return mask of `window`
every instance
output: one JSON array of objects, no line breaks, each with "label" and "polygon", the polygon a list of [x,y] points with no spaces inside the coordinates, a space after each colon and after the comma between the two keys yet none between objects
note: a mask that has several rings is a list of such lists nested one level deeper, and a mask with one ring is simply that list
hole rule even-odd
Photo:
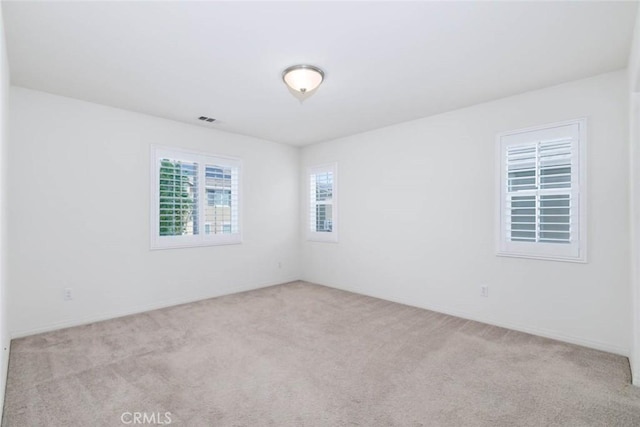
[{"label": "window", "polygon": [[239,218],[240,210],[239,199],[240,163],[238,159],[223,158],[189,151],[159,147],[152,147],[152,182],[151,247],[156,249],[165,248],[241,243]]},{"label": "window", "polygon": [[313,167],[309,170],[309,240],[320,241],[328,241],[337,242],[337,197],[336,180],[337,164],[328,165]]},{"label": "window", "polygon": [[498,250],[498,255],[582,262],[586,261],[586,119],[581,119],[547,126],[505,133],[499,136],[500,200]]}]

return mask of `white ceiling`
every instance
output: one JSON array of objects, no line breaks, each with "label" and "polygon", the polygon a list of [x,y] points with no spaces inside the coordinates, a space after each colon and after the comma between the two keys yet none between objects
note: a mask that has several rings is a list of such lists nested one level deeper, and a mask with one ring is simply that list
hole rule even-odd
[{"label": "white ceiling", "polygon": [[[217,122],[205,126],[296,145],[303,145],[349,135],[498,98],[622,68],[627,64],[637,2],[209,2],[3,2],[12,84],[204,126],[197,118],[202,115],[217,118]],[[301,62],[323,67],[327,78],[314,96],[300,104],[282,84],[281,70]]]}]

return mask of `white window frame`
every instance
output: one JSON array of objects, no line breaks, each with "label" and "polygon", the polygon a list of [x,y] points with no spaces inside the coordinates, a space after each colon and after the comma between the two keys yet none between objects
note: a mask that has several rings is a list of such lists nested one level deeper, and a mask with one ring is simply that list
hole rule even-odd
[{"label": "white window frame", "polygon": [[[324,242],[338,243],[338,186],[337,163],[318,165],[308,168],[306,184],[307,202],[306,204],[308,215],[305,227],[307,231],[307,241]],[[311,229],[313,213],[317,204],[312,197],[311,179],[312,175],[321,174],[322,173],[331,172],[333,179],[331,207],[332,205],[332,231],[328,232],[318,232]]]},{"label": "white window frame", "polygon": [[[497,136],[496,163],[497,212],[496,217],[496,254],[500,256],[587,263],[587,118],[571,120],[501,133]],[[508,237],[507,224],[507,190],[506,151],[509,146],[532,143],[533,133],[571,125],[577,125],[577,141],[574,147],[577,152],[573,153],[571,194],[572,200],[578,199],[575,205],[579,211],[572,215],[572,229],[578,229],[571,234],[571,243],[566,244],[535,242],[524,242],[510,241]]]},{"label": "white window frame", "polygon": [[[241,159],[176,148],[151,145],[150,166],[151,195],[150,200],[150,250],[165,249],[238,244],[242,243],[242,163]],[[159,161],[164,158],[198,163],[198,178],[198,205],[199,212],[198,219],[198,229],[202,230],[200,234],[179,236],[160,236],[159,211]],[[237,168],[238,174],[238,191],[237,204],[238,232],[229,234],[205,234],[205,211],[207,203],[205,169],[204,165],[219,165]]]}]

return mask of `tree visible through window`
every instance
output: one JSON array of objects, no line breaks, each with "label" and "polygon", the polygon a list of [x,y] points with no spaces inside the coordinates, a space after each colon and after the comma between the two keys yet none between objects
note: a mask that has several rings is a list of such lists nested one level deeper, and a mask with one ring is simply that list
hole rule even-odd
[{"label": "tree visible through window", "polygon": [[176,236],[197,234],[198,230],[197,212],[196,207],[198,190],[197,185],[197,165],[193,163],[162,159],[159,174],[159,206],[160,212],[159,219],[161,236]]}]

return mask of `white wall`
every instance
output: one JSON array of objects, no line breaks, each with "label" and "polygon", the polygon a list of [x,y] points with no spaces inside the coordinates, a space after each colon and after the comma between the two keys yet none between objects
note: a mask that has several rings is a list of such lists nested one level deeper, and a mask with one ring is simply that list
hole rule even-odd
[{"label": "white wall", "polygon": [[633,383],[640,386],[640,183],[640,92],[630,91],[629,115],[630,119],[630,160],[631,172],[630,176],[631,226],[631,234],[632,239],[631,246],[631,297],[630,302],[633,315],[632,322],[631,351],[629,356]]},{"label": "white wall", "polygon": [[6,160],[6,154],[8,138],[9,87],[10,79],[9,67],[7,57],[2,10],[2,5],[0,2],[0,419],[2,414],[8,365],[10,339],[8,328],[6,309],[6,260],[7,246],[5,242],[6,238],[6,198],[5,194]]},{"label": "white wall", "polygon": [[[9,327],[13,337],[188,301],[299,279],[298,149],[258,139],[221,132],[12,86],[11,92],[8,211],[9,271]],[[150,144],[180,147],[239,158],[243,159],[243,244],[237,245],[149,251]],[[63,288],[73,288],[74,301],[63,302]]]},{"label": "white wall", "polygon": [[634,385],[640,385],[640,184],[640,126],[640,7],[638,10],[628,65],[629,89],[630,159],[631,172],[630,177],[631,223],[631,229],[632,243],[631,247],[632,295],[631,302],[633,314],[633,322],[631,342],[632,348],[630,355],[630,361]]},{"label": "white wall", "polygon": [[[593,347],[627,355],[630,348],[631,318],[629,281],[628,114],[626,72],[620,71],[508,98],[304,148],[301,153],[301,182],[308,166],[337,161],[340,213],[339,244],[303,241],[303,278],[310,281]],[[588,117],[588,264],[499,257],[495,255],[496,176],[495,153],[496,133],[581,117]],[[489,285],[489,298],[480,298],[480,284]],[[301,188],[302,212],[306,213],[306,188]]]},{"label": "white wall", "polygon": [[640,91],[640,7],[638,7],[636,15],[636,19],[628,62],[628,67],[629,75],[628,73],[630,90],[634,92]]}]

